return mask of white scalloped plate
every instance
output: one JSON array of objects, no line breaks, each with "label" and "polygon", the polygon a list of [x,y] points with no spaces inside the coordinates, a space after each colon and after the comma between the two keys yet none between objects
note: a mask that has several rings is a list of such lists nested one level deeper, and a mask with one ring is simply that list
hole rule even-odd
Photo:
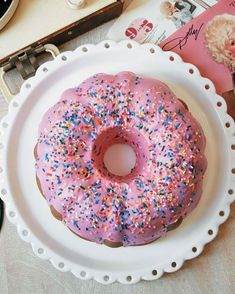
[{"label": "white scalloped plate", "polygon": [[[0,162],[1,196],[6,203],[8,219],[16,225],[19,234],[24,241],[30,242],[36,255],[44,259],[49,259],[56,268],[62,271],[70,271],[78,277],[84,279],[93,279],[105,284],[117,281],[128,284],[137,282],[141,279],[150,280],[157,279],[165,272],[172,272],[177,270],[181,267],[185,260],[194,258],[202,252],[204,245],[214,239],[217,234],[219,225],[225,221],[229,215],[230,209],[230,203],[235,199],[235,158],[233,150],[235,146],[234,131],[234,123],[231,117],[226,114],[226,102],[216,94],[212,82],[201,77],[197,68],[190,64],[183,63],[179,56],[170,52],[163,53],[160,48],[149,44],[141,45],[134,42],[125,42],[118,43],[106,41],[96,45],[90,45],[82,46],[73,52],[66,52],[39,68],[35,77],[25,82],[19,95],[13,99],[9,106],[9,114],[2,120],[1,129],[3,134],[1,146],[4,159]],[[167,234],[167,236],[149,245],[114,249],[83,240],[75,236],[60,222],[53,218],[45,201],[38,190],[35,180],[34,161],[33,150],[36,142],[38,125],[45,111],[57,101],[62,91],[70,87],[76,86],[86,78],[98,72],[110,73],[114,74],[124,70],[132,71],[140,75],[154,77],[166,82],[175,93],[188,104],[190,110],[202,125],[207,139],[206,155],[208,160],[208,167],[205,177],[203,195],[198,207],[189,215],[179,228]]]}]

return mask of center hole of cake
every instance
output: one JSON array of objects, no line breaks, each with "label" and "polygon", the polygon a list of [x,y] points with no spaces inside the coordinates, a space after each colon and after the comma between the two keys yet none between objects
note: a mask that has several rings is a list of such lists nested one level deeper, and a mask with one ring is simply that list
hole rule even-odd
[{"label": "center hole of cake", "polygon": [[130,174],[134,168],[136,164],[136,156],[135,152],[132,147],[127,144],[113,144],[105,152],[103,161],[105,166],[110,173],[114,175],[124,177]]}]

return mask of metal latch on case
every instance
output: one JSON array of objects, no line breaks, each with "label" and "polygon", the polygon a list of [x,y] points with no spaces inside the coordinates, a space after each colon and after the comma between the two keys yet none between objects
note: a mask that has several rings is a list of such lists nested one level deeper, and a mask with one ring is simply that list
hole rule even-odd
[{"label": "metal latch on case", "polygon": [[54,59],[60,52],[58,48],[52,44],[47,44],[45,45],[40,45],[36,47],[29,47],[14,55],[10,57],[8,61],[4,63],[0,69],[0,87],[6,100],[10,103],[10,101],[14,95],[12,92],[5,79],[5,73],[15,68],[20,75],[24,80],[35,75],[36,71],[39,66],[39,64],[37,60],[37,56],[42,53],[47,52],[51,54]]}]

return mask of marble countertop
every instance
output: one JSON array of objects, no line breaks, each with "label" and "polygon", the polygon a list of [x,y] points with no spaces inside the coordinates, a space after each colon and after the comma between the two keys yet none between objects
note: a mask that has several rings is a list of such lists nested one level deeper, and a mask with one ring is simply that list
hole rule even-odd
[{"label": "marble countertop", "polygon": [[[110,293],[114,294],[119,293],[125,294],[134,293],[162,293],[167,294],[188,293],[221,293],[229,294],[235,293],[235,217],[235,205],[231,205],[231,212],[230,217],[226,223],[221,226],[218,235],[214,241],[207,245],[201,255],[195,259],[186,262],[178,272],[166,274],[159,280],[149,282],[143,281],[134,285],[127,286],[116,283],[107,286],[101,285],[94,281],[82,281],[73,276],[71,273],[62,273],[53,268],[49,261],[45,261],[41,260],[35,256],[29,244],[22,241],[17,234],[15,226],[11,225],[5,217],[0,237],[0,294],[42,294],[46,293],[50,294],[101,293]],[[104,39],[108,29],[113,22],[110,22],[67,43],[60,47],[60,51],[72,50],[81,44],[90,43],[96,43]],[[7,111],[7,105],[0,91],[0,120]],[[11,77],[11,82],[16,88],[19,84],[19,79],[13,74]]]}]

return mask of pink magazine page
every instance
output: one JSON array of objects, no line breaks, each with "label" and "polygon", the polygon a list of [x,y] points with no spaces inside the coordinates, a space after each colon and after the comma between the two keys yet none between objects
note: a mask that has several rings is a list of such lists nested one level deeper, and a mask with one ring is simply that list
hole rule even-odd
[{"label": "pink magazine page", "polygon": [[187,24],[165,40],[159,44],[164,51],[173,51],[180,55],[185,62],[191,63],[198,67],[202,76],[209,78],[215,85],[217,93],[225,98],[228,105],[228,112],[235,120],[235,97],[234,93],[235,71],[235,0],[222,0],[215,5]]}]

